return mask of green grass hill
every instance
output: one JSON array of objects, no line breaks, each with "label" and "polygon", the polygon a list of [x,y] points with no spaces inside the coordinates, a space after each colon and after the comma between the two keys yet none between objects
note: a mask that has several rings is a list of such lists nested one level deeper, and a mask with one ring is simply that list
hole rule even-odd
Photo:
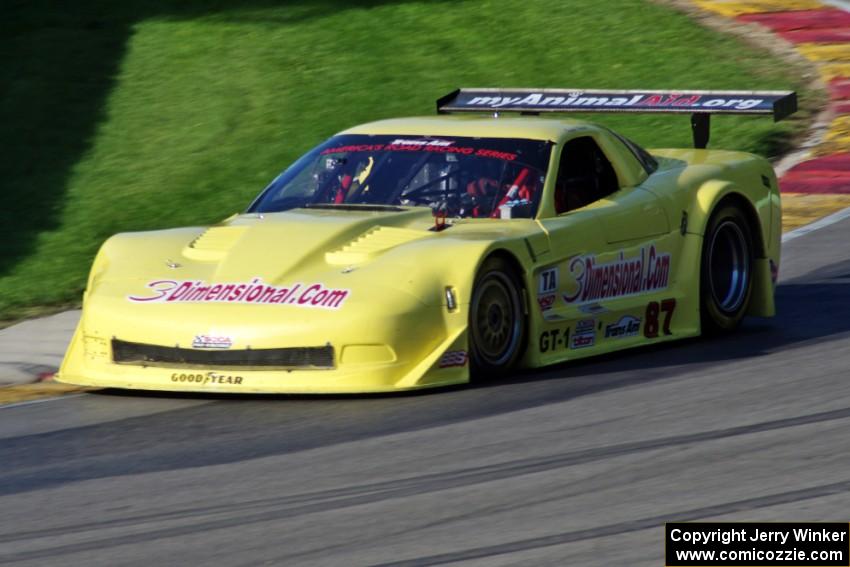
[{"label": "green grass hill", "polygon": [[[598,2],[583,0],[356,1],[184,0],[50,2],[43,0],[8,0],[0,10],[0,196],[0,319],[8,320],[79,301],[91,259],[103,239],[116,232],[212,223],[243,209],[268,181],[304,151],[340,129],[361,122],[389,117],[433,113],[435,99],[458,86],[513,86],[602,88],[801,89],[800,80],[786,65],[736,39],[706,29],[671,8],[637,0]],[[774,125],[768,119],[715,118],[711,145],[776,155],[806,120]],[[648,147],[690,145],[688,117],[605,116],[598,119]]]}]

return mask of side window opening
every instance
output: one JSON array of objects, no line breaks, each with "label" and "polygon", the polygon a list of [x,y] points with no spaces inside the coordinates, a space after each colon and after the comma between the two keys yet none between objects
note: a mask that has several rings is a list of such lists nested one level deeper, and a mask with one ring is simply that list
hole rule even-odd
[{"label": "side window opening", "polygon": [[569,140],[562,149],[555,189],[555,209],[558,214],[578,209],[616,192],[619,188],[619,183],[613,166],[592,137],[586,136]]}]

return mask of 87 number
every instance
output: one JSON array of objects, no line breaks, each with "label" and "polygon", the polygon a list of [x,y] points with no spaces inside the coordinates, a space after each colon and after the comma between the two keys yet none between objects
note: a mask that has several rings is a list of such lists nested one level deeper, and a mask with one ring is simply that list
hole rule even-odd
[{"label": "87 number", "polygon": [[662,329],[664,335],[671,335],[670,325],[673,313],[676,306],[676,300],[671,298],[664,300],[659,303],[654,301],[647,304],[645,315],[644,334],[645,338],[657,338],[659,335],[659,317],[660,313],[664,313]]}]

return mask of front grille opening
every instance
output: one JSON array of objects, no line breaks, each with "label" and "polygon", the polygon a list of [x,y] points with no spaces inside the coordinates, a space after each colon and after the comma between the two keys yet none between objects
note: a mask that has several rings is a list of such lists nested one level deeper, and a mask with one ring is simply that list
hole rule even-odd
[{"label": "front grille opening", "polygon": [[291,369],[334,369],[334,348],[330,345],[318,347],[301,347],[266,349],[222,350],[205,350],[144,344],[112,339],[112,354],[114,363],[135,365],[172,367],[251,368],[266,369],[270,368]]}]

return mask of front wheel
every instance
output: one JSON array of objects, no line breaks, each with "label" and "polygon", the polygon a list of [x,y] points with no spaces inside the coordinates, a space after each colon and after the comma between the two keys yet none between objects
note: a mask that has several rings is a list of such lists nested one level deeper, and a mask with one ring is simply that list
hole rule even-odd
[{"label": "front wheel", "polygon": [[754,250],[751,229],[744,214],[735,206],[728,205],[720,208],[713,214],[708,224],[703,245],[701,272],[701,318],[703,332],[711,334],[732,331],[739,325],[748,308],[752,291],[752,279]]},{"label": "front wheel", "polygon": [[526,323],[523,306],[521,281],[509,264],[500,258],[496,257],[487,260],[480,269],[474,285],[470,307],[469,336],[473,375],[475,377],[503,374],[513,366],[521,355],[526,339]]}]

